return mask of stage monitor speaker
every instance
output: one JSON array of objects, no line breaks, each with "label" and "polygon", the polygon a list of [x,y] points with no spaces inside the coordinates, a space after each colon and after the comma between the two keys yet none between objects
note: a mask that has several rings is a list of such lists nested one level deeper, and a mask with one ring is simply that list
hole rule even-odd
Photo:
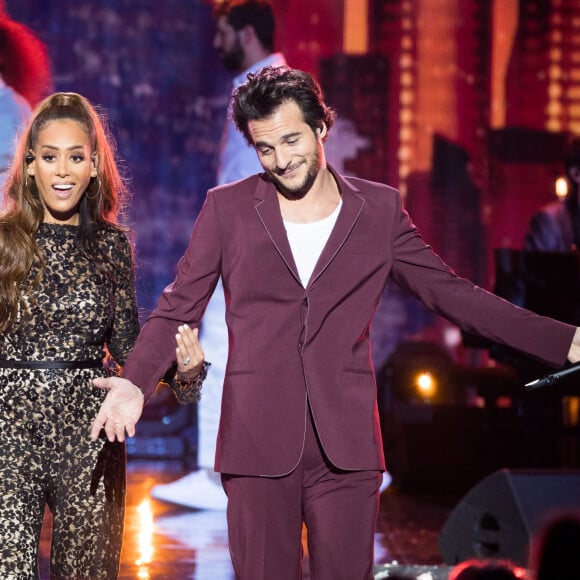
[{"label": "stage monitor speaker", "polygon": [[525,566],[528,561],[531,540],[547,517],[561,511],[580,508],[580,470],[516,470],[502,469],[491,474],[474,486],[452,510],[440,532],[438,539],[441,556],[446,564],[452,565],[470,558],[505,558]]}]

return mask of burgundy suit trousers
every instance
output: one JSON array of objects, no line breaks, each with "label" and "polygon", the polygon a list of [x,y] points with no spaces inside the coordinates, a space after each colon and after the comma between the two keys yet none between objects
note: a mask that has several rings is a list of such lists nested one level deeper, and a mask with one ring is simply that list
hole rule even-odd
[{"label": "burgundy suit trousers", "polygon": [[238,580],[299,580],[302,576],[302,523],[306,526],[311,580],[372,580],[374,536],[379,507],[379,488],[382,477],[380,471],[344,471],[336,469],[329,463],[321,449],[310,418],[308,416],[304,450],[300,463],[289,475],[278,478],[230,475],[224,474],[222,478],[228,501],[227,513],[229,542],[233,565]]}]

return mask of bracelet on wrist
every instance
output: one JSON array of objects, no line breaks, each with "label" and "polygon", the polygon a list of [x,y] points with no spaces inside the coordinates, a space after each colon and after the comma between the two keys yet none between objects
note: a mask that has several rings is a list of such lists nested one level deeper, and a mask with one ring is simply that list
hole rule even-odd
[{"label": "bracelet on wrist", "polygon": [[177,400],[181,404],[188,404],[197,403],[201,397],[201,390],[203,382],[207,376],[208,370],[211,365],[212,364],[204,360],[200,372],[194,378],[186,380],[179,379],[177,375],[172,379],[169,385]]}]

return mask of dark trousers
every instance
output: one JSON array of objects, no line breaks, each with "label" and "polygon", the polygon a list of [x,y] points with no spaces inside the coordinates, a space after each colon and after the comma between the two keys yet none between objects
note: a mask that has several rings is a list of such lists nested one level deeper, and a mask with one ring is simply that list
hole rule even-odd
[{"label": "dark trousers", "polygon": [[287,476],[275,478],[223,475],[222,479],[228,498],[227,518],[230,549],[237,580],[297,580],[301,579],[302,541],[302,523],[307,527],[307,546],[312,580],[373,580],[373,544],[379,505],[379,488],[382,477],[380,471],[342,471],[333,467],[324,456],[312,425],[312,421],[308,420],[303,454],[299,465]]}]

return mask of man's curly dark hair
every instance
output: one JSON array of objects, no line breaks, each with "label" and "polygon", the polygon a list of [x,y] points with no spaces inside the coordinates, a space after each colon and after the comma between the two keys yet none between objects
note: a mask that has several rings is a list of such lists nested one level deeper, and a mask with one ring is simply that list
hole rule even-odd
[{"label": "man's curly dark hair", "polygon": [[242,133],[249,144],[253,145],[252,139],[248,129],[248,121],[264,119],[271,116],[281,104],[293,101],[299,106],[303,114],[304,120],[314,131],[319,130],[324,123],[329,131],[332,126],[336,116],[336,112],[325,104],[321,87],[311,74],[303,71],[284,66],[279,67],[268,66],[257,73],[248,73],[247,81],[238,87],[233,94],[232,114],[236,126]]}]

